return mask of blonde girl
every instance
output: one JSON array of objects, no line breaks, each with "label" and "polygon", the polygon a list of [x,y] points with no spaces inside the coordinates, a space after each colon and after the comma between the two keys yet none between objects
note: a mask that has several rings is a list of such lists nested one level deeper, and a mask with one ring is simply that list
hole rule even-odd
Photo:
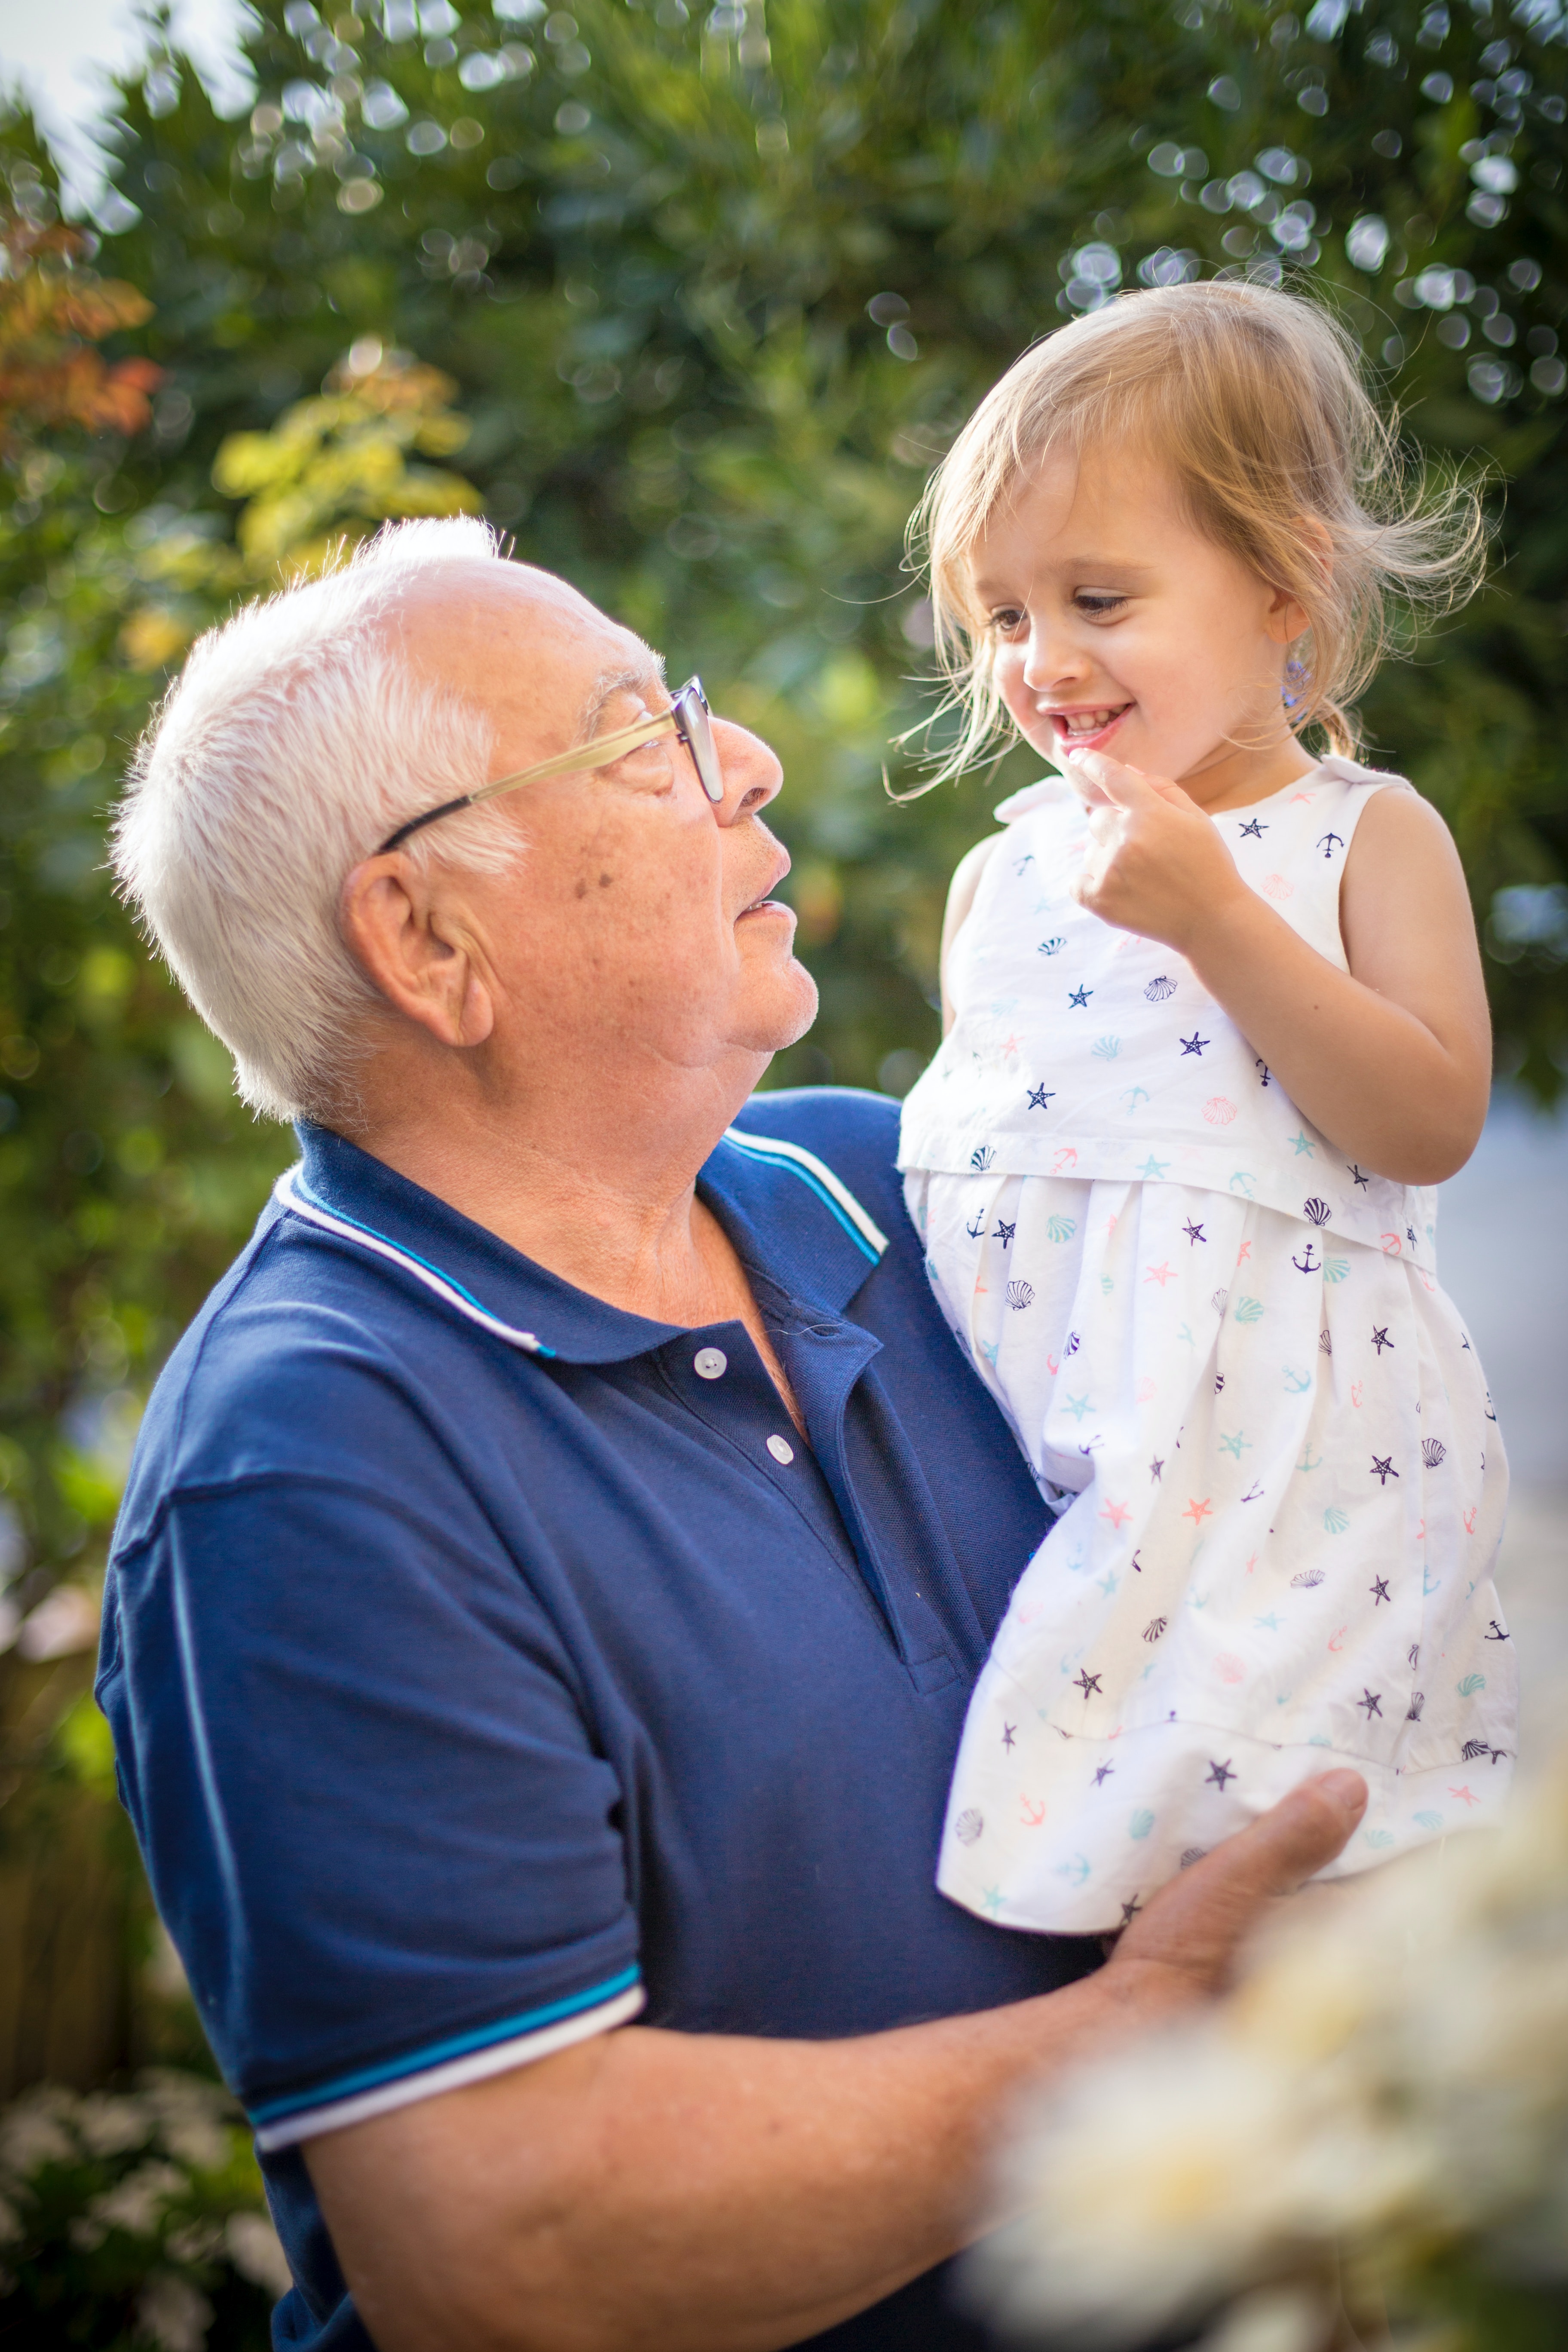
[{"label": "blonde girl", "polygon": [[1473,499],[1454,484],[1411,483],[1363,382],[1353,345],[1321,307],[1254,284],[1215,281],[1125,296],[1035,346],[982,403],[932,481],[922,512],[939,647],[964,725],[949,772],[1016,731],[1059,772],[1015,794],[954,877],[942,942],[945,1043],[905,1104],[900,1161],[935,1290],[962,1344],[1005,1411],[1057,1517],[1018,1584],[972,1703],[953,1781],[938,1879],[951,1897],[1005,1925],[1069,1933],[1117,1928],[1184,1863],[1330,1762],[1354,1766],[1373,1795],[1337,1875],[1495,1813],[1515,1741],[1514,1661],[1491,1580],[1506,1499],[1506,1465],[1475,1351],[1435,1276],[1435,1185],[1465,1164],[1488,1108],[1490,1029],[1464,876],[1443,822],[1402,778],[1360,766],[1351,704],[1387,647],[1393,610],[1452,604],[1476,580],[1481,531]]}]

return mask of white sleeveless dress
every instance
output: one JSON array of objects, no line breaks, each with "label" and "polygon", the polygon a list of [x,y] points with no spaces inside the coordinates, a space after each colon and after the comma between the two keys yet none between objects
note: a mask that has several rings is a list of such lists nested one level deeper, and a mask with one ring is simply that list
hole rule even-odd
[{"label": "white sleeveless dress", "polygon": [[[1506,1503],[1506,1461],[1476,1353],[1435,1276],[1435,1197],[1350,1162],[1296,1108],[1183,957],[1079,908],[1068,889],[1089,845],[1085,809],[1070,785],[1053,778],[1016,794],[950,962],[956,1025],[904,1104],[900,1166],[933,1286],[955,1335],[1005,1412],[1058,1519],[1021,1578],[968,1710],[942,1846],[938,1885],[953,1900],[1008,1926],[1075,1934],[1117,1928],[1173,1873],[1316,1770],[1348,1763],[1369,1781],[1369,1811],[1331,1878],[1497,1814],[1510,1782],[1517,1710],[1515,1663],[1491,1580]],[[1245,880],[1329,961],[1344,970],[1339,881],[1357,822],[1374,792],[1408,784],[1334,758],[1272,798],[1214,819]]]}]

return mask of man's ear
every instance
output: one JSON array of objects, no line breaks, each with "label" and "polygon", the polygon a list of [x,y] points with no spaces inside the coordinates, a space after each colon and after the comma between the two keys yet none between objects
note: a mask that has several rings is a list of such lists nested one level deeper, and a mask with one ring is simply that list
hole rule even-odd
[{"label": "man's ear", "polygon": [[400,850],[366,859],[349,872],[339,898],[339,928],[346,946],[388,1007],[424,1028],[441,1044],[460,1049],[484,1044],[493,1028],[494,1004],[459,899],[450,891],[447,877],[423,869]]}]

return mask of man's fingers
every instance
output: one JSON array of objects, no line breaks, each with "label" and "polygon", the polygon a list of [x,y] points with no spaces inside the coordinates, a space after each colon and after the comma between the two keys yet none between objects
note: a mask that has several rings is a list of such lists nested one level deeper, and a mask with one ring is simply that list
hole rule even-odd
[{"label": "man's fingers", "polygon": [[1304,1782],[1247,1829],[1229,1838],[1163,1890],[1119,1940],[1117,1958],[1167,1969],[1188,1979],[1194,1991],[1218,1990],[1237,1947],[1278,1898],[1294,1892],[1340,1853],[1364,1814],[1369,1794],[1362,1776],[1342,1767]]},{"label": "man's fingers", "polygon": [[1291,1894],[1341,1853],[1363,1814],[1369,1799],[1366,1782],[1353,1769],[1339,1769],[1303,1782],[1247,1830],[1217,1849],[1209,1861],[1226,1871],[1233,1896],[1263,1904],[1268,1897]]}]

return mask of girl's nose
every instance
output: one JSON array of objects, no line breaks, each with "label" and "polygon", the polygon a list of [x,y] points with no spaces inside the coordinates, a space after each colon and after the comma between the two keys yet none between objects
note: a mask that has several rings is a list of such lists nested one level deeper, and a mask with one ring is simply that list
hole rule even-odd
[{"label": "girl's nose", "polygon": [[1031,628],[1023,675],[1026,687],[1036,692],[1059,691],[1080,681],[1087,674],[1087,666],[1082,654],[1068,638],[1037,620]]}]

